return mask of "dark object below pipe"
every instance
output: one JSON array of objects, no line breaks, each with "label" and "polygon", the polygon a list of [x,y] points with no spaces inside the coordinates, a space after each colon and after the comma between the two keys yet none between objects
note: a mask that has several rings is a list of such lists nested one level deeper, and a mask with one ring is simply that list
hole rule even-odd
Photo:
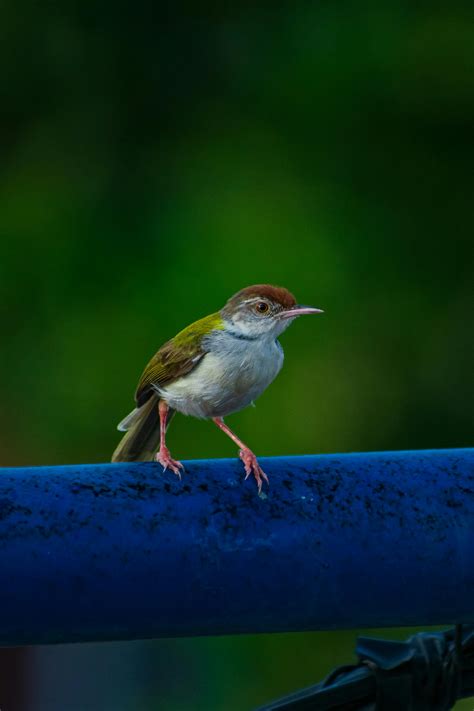
[{"label": "dark object below pipe", "polygon": [[290,695],[258,709],[257,711],[449,711],[458,699],[474,696],[474,626],[463,628],[459,625],[454,629],[436,633],[426,632],[415,634],[404,642],[359,637],[356,649],[360,664],[337,668],[321,683]]}]

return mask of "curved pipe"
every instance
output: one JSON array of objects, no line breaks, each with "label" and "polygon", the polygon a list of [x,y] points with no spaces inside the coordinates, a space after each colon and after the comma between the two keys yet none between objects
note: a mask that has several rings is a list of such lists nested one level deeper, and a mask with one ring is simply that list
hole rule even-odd
[{"label": "curved pipe", "polygon": [[258,498],[253,480],[244,481],[239,460],[189,461],[182,481],[153,463],[0,469],[0,645],[78,641],[406,625],[431,625],[474,621],[474,449],[267,458],[261,461],[271,480],[267,498]]}]

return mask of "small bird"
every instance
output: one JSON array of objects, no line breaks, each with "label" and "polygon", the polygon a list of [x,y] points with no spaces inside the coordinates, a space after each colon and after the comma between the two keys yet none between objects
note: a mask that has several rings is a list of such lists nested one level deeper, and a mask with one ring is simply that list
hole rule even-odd
[{"label": "small bird", "polygon": [[139,381],[135,395],[136,408],[118,424],[118,430],[126,432],[112,456],[112,462],[154,460],[180,477],[184,465],[172,458],[166,444],[166,430],[175,412],[211,420],[236,443],[239,448],[247,479],[253,472],[260,494],[263,481],[268,482],[268,477],[261,468],[254,453],[236,436],[224,422],[223,417],[247,407],[265,390],[278,374],[283,364],[284,356],[278,337],[299,315],[324,313],[319,309],[297,304],[294,296],[285,288],[263,284],[245,287],[229,299],[222,309],[191,324],[162,346],[147,365]]}]

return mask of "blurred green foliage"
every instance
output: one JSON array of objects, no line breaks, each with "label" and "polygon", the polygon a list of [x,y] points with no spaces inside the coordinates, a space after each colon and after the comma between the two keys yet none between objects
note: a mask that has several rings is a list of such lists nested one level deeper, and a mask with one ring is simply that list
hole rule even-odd
[{"label": "blurred green foliage", "polygon": [[[9,0],[0,7],[1,164],[0,169],[0,275],[2,312],[0,454],[3,465],[107,461],[119,438],[114,425],[131,409],[134,388],[145,362],[165,340],[191,321],[219,308],[237,289],[255,282],[279,283],[294,291],[299,300],[324,308],[324,317],[298,322],[282,338],[287,360],[282,374],[256,405],[229,420],[240,436],[262,455],[318,452],[467,446],[472,443],[472,285],[474,117],[472,3],[355,2],[202,4],[84,3],[15,4]],[[175,697],[168,676],[161,686],[135,690],[133,709],[241,709],[318,679],[334,665],[352,658],[353,633],[144,643],[140,658],[163,659],[166,649],[181,667],[182,691]],[[177,458],[234,456],[234,446],[210,424],[177,416],[170,430],[170,447]],[[122,709],[131,708],[124,685]]]}]

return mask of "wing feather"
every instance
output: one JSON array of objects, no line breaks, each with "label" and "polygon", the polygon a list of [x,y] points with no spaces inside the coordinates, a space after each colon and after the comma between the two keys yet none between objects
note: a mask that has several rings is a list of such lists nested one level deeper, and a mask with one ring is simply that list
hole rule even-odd
[{"label": "wing feather", "polygon": [[207,352],[205,336],[213,330],[225,328],[220,314],[212,314],[190,325],[161,347],[147,365],[139,381],[135,395],[136,402],[140,408],[156,390],[156,387],[163,387],[186,375],[194,369]]}]

